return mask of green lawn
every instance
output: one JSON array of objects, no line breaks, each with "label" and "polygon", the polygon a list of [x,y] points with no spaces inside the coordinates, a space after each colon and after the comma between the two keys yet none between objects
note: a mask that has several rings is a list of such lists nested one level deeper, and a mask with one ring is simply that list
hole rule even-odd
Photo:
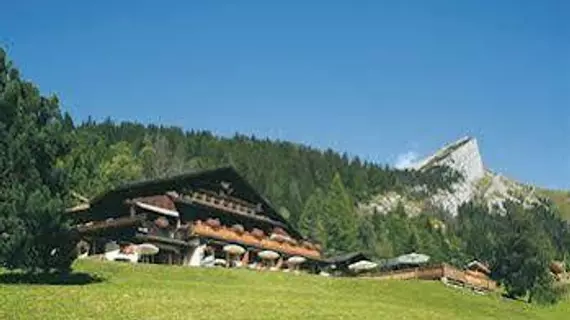
[{"label": "green lawn", "polygon": [[480,296],[467,291],[447,287],[437,282],[401,281],[384,281],[361,279],[339,279],[281,273],[218,269],[198,269],[150,265],[132,265],[116,263],[91,261],[79,261],[75,269],[80,272],[88,272],[105,278],[104,282],[81,285],[46,285],[0,284],[0,319],[225,319],[470,319],[567,319],[570,312],[570,302],[549,308],[531,306],[524,303],[503,300],[495,296]]}]

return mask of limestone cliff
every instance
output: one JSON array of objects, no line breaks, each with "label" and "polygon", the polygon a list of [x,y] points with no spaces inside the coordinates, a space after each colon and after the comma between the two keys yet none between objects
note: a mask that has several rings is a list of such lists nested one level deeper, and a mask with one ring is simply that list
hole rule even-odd
[{"label": "limestone cliff", "polygon": [[465,137],[441,149],[433,155],[415,165],[412,168],[420,171],[434,165],[447,166],[457,171],[463,176],[463,180],[452,185],[452,191],[443,191],[433,196],[430,200],[432,203],[455,215],[459,206],[464,203],[474,198],[476,191],[476,183],[485,176],[485,170],[479,150],[476,138]]},{"label": "limestone cliff", "polygon": [[502,209],[504,201],[508,199],[525,203],[530,203],[539,201],[532,187],[521,184],[485,169],[476,138],[471,137],[465,137],[442,148],[437,152],[412,166],[413,170],[426,170],[433,166],[447,166],[462,174],[463,179],[453,184],[450,191],[441,191],[421,200],[411,196],[413,190],[406,194],[389,193],[376,196],[368,203],[360,204],[361,211],[366,212],[374,211],[381,212],[388,212],[401,203],[409,214],[416,214],[428,205],[439,207],[455,215],[460,205],[471,200],[477,200],[485,203],[491,208]]}]

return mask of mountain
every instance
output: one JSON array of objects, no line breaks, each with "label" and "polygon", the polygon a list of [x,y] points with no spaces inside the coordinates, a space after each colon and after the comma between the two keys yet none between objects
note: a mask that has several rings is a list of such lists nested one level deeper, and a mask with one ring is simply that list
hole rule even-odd
[{"label": "mountain", "polygon": [[394,209],[398,204],[402,204],[408,213],[413,215],[420,212],[427,207],[437,207],[456,215],[460,205],[471,200],[486,204],[491,209],[504,210],[504,204],[507,199],[525,205],[542,202],[548,199],[554,203],[564,216],[570,217],[570,192],[563,192],[543,189],[530,185],[524,184],[492,171],[485,167],[476,138],[472,137],[464,137],[441,148],[433,154],[418,162],[411,165],[408,169],[416,171],[424,172],[436,166],[446,166],[461,174],[462,178],[452,184],[450,188],[440,190],[434,194],[422,196],[417,187],[400,192],[388,192],[374,196],[371,201],[359,205],[360,209],[365,212],[375,211],[380,212],[387,212]]}]

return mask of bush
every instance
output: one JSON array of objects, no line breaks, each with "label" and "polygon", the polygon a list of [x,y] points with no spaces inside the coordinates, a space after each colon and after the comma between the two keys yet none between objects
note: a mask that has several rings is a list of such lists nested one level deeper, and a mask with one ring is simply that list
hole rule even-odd
[{"label": "bush", "polygon": [[569,289],[570,289],[568,284],[557,283],[553,279],[549,279],[541,282],[530,292],[529,302],[538,304],[543,305],[552,305],[557,303],[561,300],[568,295]]},{"label": "bush", "polygon": [[34,191],[27,199],[19,199],[11,203],[12,214],[7,210],[2,210],[6,219],[0,219],[0,224],[7,221],[11,224],[4,223],[3,241],[0,247],[0,263],[8,269],[18,269],[31,273],[45,272],[68,273],[76,256],[76,248],[77,239],[71,231],[61,213],[62,206],[60,201],[50,197],[43,191]]}]

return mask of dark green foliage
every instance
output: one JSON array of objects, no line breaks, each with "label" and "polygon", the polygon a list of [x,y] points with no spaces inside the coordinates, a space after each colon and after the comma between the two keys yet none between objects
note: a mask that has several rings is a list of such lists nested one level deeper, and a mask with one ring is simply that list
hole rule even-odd
[{"label": "dark green foliage", "polygon": [[4,248],[2,255],[4,266],[10,269],[22,269],[26,271],[37,272],[55,271],[60,272],[68,272],[75,257],[74,252],[76,243],[73,235],[66,226],[61,214],[62,204],[58,199],[51,196],[44,190],[37,190],[23,197],[17,199],[24,203],[16,203],[19,225],[21,227],[10,233],[10,238],[14,237],[9,245]]},{"label": "dark green foliage", "polygon": [[18,72],[6,61],[4,52],[0,49],[0,213],[0,265],[12,269],[22,269],[26,271],[68,271],[73,260],[73,239],[61,216],[64,207],[61,199],[66,190],[66,178],[63,173],[55,168],[56,159],[69,151],[65,119],[60,114],[57,97],[46,98],[42,96],[34,85],[21,79]]},{"label": "dark green foliage", "polygon": [[537,228],[535,224],[532,210],[523,208],[519,205],[507,204],[507,213],[504,218],[503,231],[499,237],[500,245],[499,243],[496,262],[494,270],[495,276],[500,279],[504,285],[508,295],[515,297],[525,296],[528,293],[533,294],[535,289],[549,285],[543,283],[549,280],[548,267],[554,257],[554,251],[550,240],[542,228]]},{"label": "dark green foliage", "polygon": [[393,211],[384,215],[376,213],[369,219],[373,227],[374,232],[373,234],[377,241],[374,252],[372,256],[384,258],[388,258],[413,252],[419,252],[430,255],[432,263],[445,262],[460,265],[466,262],[466,257],[462,254],[461,245],[461,239],[448,229],[453,227],[452,223],[441,217],[435,216],[427,211],[417,216],[411,217],[407,215],[403,206],[399,204]]},{"label": "dark green foliage", "polygon": [[378,237],[375,230],[373,222],[372,217],[366,216],[359,216],[358,219],[358,246],[361,250],[361,251],[370,256],[377,256],[377,245],[379,241]]},{"label": "dark green foliage", "polygon": [[551,276],[539,282],[533,289],[530,297],[529,298],[529,302],[547,305],[555,304],[563,299],[568,296],[569,288],[568,284],[555,283]]},{"label": "dark green foliage", "polygon": [[[411,217],[407,215],[403,206],[399,205],[391,212],[384,215],[376,213],[369,218],[361,218],[358,231],[360,247],[373,256],[386,258],[413,252],[419,252],[430,255],[432,263],[443,262],[462,267],[469,261],[475,259],[489,263],[493,272],[492,276],[503,285],[509,296],[515,298],[528,296],[530,301],[538,303],[555,303],[564,293],[564,287],[555,284],[548,268],[553,259],[567,256],[570,248],[565,246],[570,229],[567,223],[561,221],[549,206],[539,205],[527,207],[507,201],[505,205],[506,213],[490,213],[486,206],[469,203],[462,206],[457,217],[452,217],[436,209],[428,209],[419,215]],[[374,232],[370,231],[364,223],[372,223]],[[376,241],[374,247],[369,243]]]},{"label": "dark green foliage", "polygon": [[570,248],[566,246],[570,229],[567,223],[561,222],[548,205],[535,205],[527,207],[510,202],[505,203],[506,213],[501,215],[489,213],[486,208],[472,204],[466,205],[460,208],[456,226],[456,233],[463,239],[464,251],[467,255],[490,263],[494,278],[503,284],[509,296],[515,298],[528,296],[530,302],[545,303],[552,303],[557,301],[564,293],[561,287],[554,283],[553,277],[549,273],[549,265],[556,257],[560,258],[566,256]]},{"label": "dark green foliage", "polygon": [[324,246],[326,246],[327,242],[326,232],[324,224],[323,203],[325,200],[325,193],[318,187],[313,194],[308,199],[299,217],[298,224],[299,231],[310,238],[318,241]]},{"label": "dark green foliage", "polygon": [[475,259],[488,262],[492,265],[496,264],[495,258],[499,255],[497,251],[499,246],[499,235],[501,235],[502,217],[496,215],[489,212],[486,206],[479,205],[471,202],[460,207],[455,226],[455,232],[463,241],[463,250]]},{"label": "dark green foliage", "polygon": [[357,222],[354,205],[349,195],[346,191],[339,173],[335,174],[324,200],[323,205],[322,217],[327,236],[327,250],[330,252],[343,252],[355,250],[357,246]]},{"label": "dark green foliage", "polygon": [[354,205],[342,182],[339,173],[335,174],[330,186],[324,192],[319,188],[310,196],[299,218],[298,223],[300,231],[311,238],[316,240],[322,243],[330,254],[355,250],[358,246],[357,242],[358,238],[357,232],[358,224]]}]

